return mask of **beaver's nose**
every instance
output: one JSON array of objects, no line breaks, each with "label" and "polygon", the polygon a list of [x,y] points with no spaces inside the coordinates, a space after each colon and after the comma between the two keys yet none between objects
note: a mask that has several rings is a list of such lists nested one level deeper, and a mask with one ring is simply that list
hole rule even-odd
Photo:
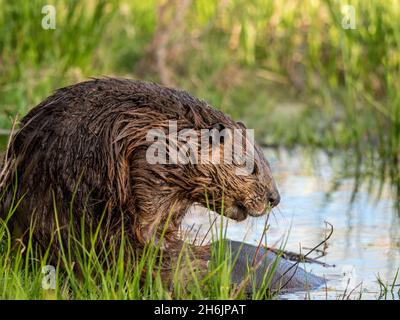
[{"label": "beaver's nose", "polygon": [[268,202],[270,207],[272,208],[278,205],[280,201],[281,198],[279,192],[277,191],[273,191],[269,193],[268,198]]}]

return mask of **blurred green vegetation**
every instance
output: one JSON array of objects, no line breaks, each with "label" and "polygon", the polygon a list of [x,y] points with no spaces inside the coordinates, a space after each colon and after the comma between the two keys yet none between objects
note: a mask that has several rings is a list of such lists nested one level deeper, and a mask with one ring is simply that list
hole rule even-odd
[{"label": "blurred green vegetation", "polygon": [[[259,141],[267,144],[288,146],[301,145],[322,147],[333,152],[339,149],[348,150],[360,170],[357,174],[375,177],[390,177],[394,186],[400,190],[400,35],[400,2],[395,0],[382,1],[296,0],[281,1],[265,0],[149,0],[76,1],[48,0],[17,1],[0,0],[0,128],[9,128],[16,113],[22,115],[58,87],[93,77],[112,75],[151,80],[185,89],[254,128]],[[43,5],[52,4],[57,9],[56,30],[44,30],[41,25]],[[352,5],[355,10],[355,29],[342,28],[343,5]]]}]

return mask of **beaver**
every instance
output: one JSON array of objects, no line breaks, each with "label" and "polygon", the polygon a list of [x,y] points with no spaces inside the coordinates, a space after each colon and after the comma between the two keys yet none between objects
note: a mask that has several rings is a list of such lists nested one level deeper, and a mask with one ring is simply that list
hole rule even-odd
[{"label": "beaver", "polygon": [[[195,204],[211,207],[214,211],[239,222],[249,216],[261,216],[280,203],[280,196],[268,162],[259,146],[253,144],[253,165],[247,174],[238,174],[237,168],[243,168],[243,163],[236,161],[217,163],[209,162],[182,162],[154,163],[147,157],[149,149],[155,142],[148,139],[148,132],[152,130],[165,131],[173,120],[178,131],[192,129],[197,133],[206,130],[246,129],[243,123],[235,121],[229,116],[186,92],[149,82],[117,78],[102,78],[87,81],[59,89],[35,107],[21,120],[20,127],[10,140],[0,178],[0,217],[11,227],[24,235],[28,229],[36,244],[44,249],[50,247],[56,256],[59,249],[69,242],[71,234],[68,227],[71,223],[77,234],[101,225],[101,240],[103,245],[123,233],[133,248],[140,250],[152,240],[162,238],[165,256],[178,254],[182,244],[178,232],[182,219],[189,207]],[[260,252],[258,248],[245,245],[246,256],[241,257],[232,280],[238,282],[245,276],[244,271],[248,255]],[[205,246],[200,250],[195,251],[204,268],[210,258],[210,246]],[[216,146],[217,152],[223,154],[232,136],[226,134]],[[287,279],[286,264],[280,270],[286,281],[298,284],[303,279]],[[269,268],[274,257],[269,252],[264,263],[265,270]],[[238,251],[239,245],[228,241],[234,252]],[[249,141],[243,133],[239,138],[240,143]],[[181,142],[171,139],[166,139],[165,145]],[[209,144],[205,153],[212,152],[215,145]],[[167,158],[172,155],[167,150]],[[57,230],[58,237],[53,237]]]},{"label": "beaver", "polygon": [[[243,168],[243,164],[236,161],[217,163],[209,162],[180,162],[154,163],[148,159],[148,150],[155,142],[148,138],[148,133],[153,130],[165,131],[173,120],[177,131],[192,129],[197,133],[202,130],[246,129],[243,123],[234,121],[231,117],[186,92],[149,82],[117,78],[102,78],[87,81],[60,89],[36,106],[21,120],[20,128],[10,140],[0,177],[0,216],[11,227],[24,235],[28,229],[36,244],[46,249],[50,242],[52,251],[56,253],[63,244],[67,244],[71,235],[67,226],[72,225],[78,233],[100,226],[103,245],[123,233],[133,248],[138,250],[160,235],[160,226],[166,226],[163,230],[164,251],[171,256],[176,255],[182,246],[182,241],[178,235],[179,226],[187,210],[195,203],[211,208],[216,212],[239,222],[249,216],[261,216],[280,203],[280,196],[268,162],[259,146],[253,143],[253,165],[247,174],[238,174],[237,168]],[[238,285],[246,275],[246,267],[255,255],[262,265],[257,272],[257,285],[262,286],[263,274],[269,270],[276,259],[275,255],[257,247],[226,240],[227,247],[235,254],[244,248],[233,271],[232,280]],[[279,289],[282,281],[292,288],[314,287],[323,283],[320,278],[307,274],[300,268],[292,269],[290,263],[283,261],[276,266],[278,271],[271,286]],[[225,134],[216,146],[209,144],[206,148],[206,154],[217,148],[217,153],[225,154],[225,145],[230,144],[232,136]],[[204,246],[199,249],[192,245],[197,256],[206,266],[210,258],[210,246]],[[167,146],[180,141],[171,139],[164,141]],[[238,143],[249,141],[244,133]],[[60,237],[53,237],[56,231]]]},{"label": "beaver", "polygon": [[[85,222],[97,225],[104,210],[108,219],[115,222],[115,233],[121,227],[116,221],[123,211],[127,235],[138,245],[145,244],[158,231],[157,226],[165,222],[171,213],[170,221],[166,235],[166,242],[173,240],[180,223],[188,208],[194,203],[206,206],[211,204],[216,212],[224,212],[225,216],[240,221],[249,216],[260,216],[266,212],[266,208],[276,206],[280,199],[268,162],[259,146],[255,145],[254,170],[248,175],[235,175],[235,163],[161,164],[150,164],[146,157],[146,151],[151,143],[146,137],[149,130],[159,129],[165,130],[171,121],[176,121],[177,130],[190,129],[244,129],[244,125],[212,107],[206,102],[192,96],[186,92],[143,81],[112,78],[90,80],[60,89],[31,110],[21,121],[20,128],[11,141],[7,156],[9,173],[2,177],[1,185],[5,191],[2,200],[2,213],[6,213],[15,195],[11,185],[18,185],[17,198],[23,198],[11,219],[22,229],[28,229],[34,216],[35,226],[34,239],[39,243],[48,244],[57,223],[61,226],[69,223],[72,200],[74,220],[78,221],[83,212],[90,218]],[[62,240],[67,241],[67,233],[62,233]],[[55,221],[55,209],[59,220]]]}]

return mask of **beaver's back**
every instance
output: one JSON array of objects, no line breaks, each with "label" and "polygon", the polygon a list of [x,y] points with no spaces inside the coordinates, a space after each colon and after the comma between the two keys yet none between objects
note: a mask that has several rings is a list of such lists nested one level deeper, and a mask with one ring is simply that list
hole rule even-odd
[{"label": "beaver's back", "polygon": [[58,90],[30,111],[21,121],[21,128],[16,137],[14,144],[16,148],[20,148],[22,144],[34,145],[46,143],[47,139],[56,137],[63,138],[68,137],[80,142],[83,135],[89,144],[93,143],[90,138],[97,135],[107,124],[127,114],[131,117],[142,118],[142,126],[168,119],[175,120],[186,120],[189,127],[199,128],[206,127],[217,122],[231,122],[231,119],[221,112],[211,108],[206,102],[192,96],[186,92],[161,86],[154,83],[136,80],[108,78],[87,81],[63,88]]},{"label": "beaver's back", "polygon": [[20,121],[24,125],[37,116],[40,120],[46,114],[57,118],[76,120],[82,119],[84,122],[86,115],[90,119],[94,119],[101,114],[105,116],[111,113],[118,113],[143,108],[156,110],[157,112],[170,115],[170,118],[182,118],[189,115],[188,112],[193,111],[201,111],[200,109],[205,108],[214,116],[224,117],[223,114],[209,107],[207,103],[199,99],[192,96],[185,91],[164,87],[154,83],[136,80],[111,78],[103,78],[83,82],[59,89],[33,109]]}]

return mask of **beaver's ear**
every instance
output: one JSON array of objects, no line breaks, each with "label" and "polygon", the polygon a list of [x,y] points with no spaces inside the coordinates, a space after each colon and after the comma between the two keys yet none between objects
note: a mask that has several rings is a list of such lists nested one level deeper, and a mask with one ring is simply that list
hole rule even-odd
[{"label": "beaver's ear", "polygon": [[237,123],[242,129],[246,129],[246,127],[243,122],[239,121],[237,121]]},{"label": "beaver's ear", "polygon": [[[212,130],[216,130],[220,133],[219,134],[225,129],[225,125],[221,123],[215,123],[209,128],[210,132]],[[220,143],[224,143],[225,142],[225,138],[222,134],[222,136],[220,136]],[[210,135],[209,142],[211,145],[212,143],[212,138]]]},{"label": "beaver's ear", "polygon": [[225,129],[225,125],[221,123],[217,123],[213,124],[210,128],[210,130],[214,129],[218,129],[216,130],[221,131]]}]

